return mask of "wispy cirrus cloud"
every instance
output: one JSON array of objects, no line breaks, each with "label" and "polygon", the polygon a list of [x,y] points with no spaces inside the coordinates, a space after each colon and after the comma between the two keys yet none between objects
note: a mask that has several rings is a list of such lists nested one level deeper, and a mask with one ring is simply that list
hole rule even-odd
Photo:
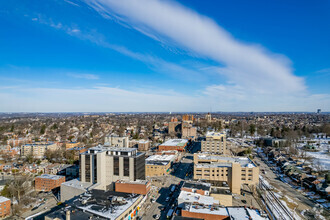
[{"label": "wispy cirrus cloud", "polygon": [[71,73],[66,74],[71,77],[76,78],[91,80],[98,80],[99,78],[99,76],[94,74],[83,74]]},{"label": "wispy cirrus cloud", "polygon": [[243,43],[236,39],[211,19],[172,1],[148,0],[83,0],[103,16],[107,18],[115,16],[122,22],[124,21],[141,31],[143,34],[147,33],[155,39],[159,38],[169,40],[175,43],[185,49],[214,60],[226,66],[220,70],[221,74],[225,75],[229,80],[234,82],[238,85],[249,89],[253,88],[262,93],[268,93],[272,92],[281,93],[298,93],[306,91],[306,87],[303,79],[294,75],[291,66],[291,61],[282,55],[274,54],[259,45],[255,45]]}]

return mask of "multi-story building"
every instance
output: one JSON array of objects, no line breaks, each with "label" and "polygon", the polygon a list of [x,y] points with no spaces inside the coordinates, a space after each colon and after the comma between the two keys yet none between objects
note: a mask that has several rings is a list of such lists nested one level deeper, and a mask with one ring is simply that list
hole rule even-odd
[{"label": "multi-story building", "polygon": [[197,180],[203,179],[216,185],[222,186],[223,182],[227,182],[232,192],[238,194],[240,193],[241,185],[244,184],[250,185],[254,185],[258,184],[259,180],[259,168],[249,158],[237,157],[226,157],[218,155],[208,154],[202,153],[194,154],[194,179]]},{"label": "multi-story building", "polygon": [[129,138],[126,136],[119,137],[121,136],[114,134],[112,134],[105,137],[105,143],[104,145],[106,146],[122,148],[128,148],[129,146]]},{"label": "multi-story building", "polygon": [[181,123],[177,121],[172,121],[168,123],[168,132],[169,134],[173,134],[180,131],[180,127]]},{"label": "multi-story building", "polygon": [[3,218],[10,215],[11,213],[11,200],[5,197],[1,196],[0,197],[0,218]]},{"label": "multi-story building", "polygon": [[201,151],[204,152],[208,152],[225,155],[227,154],[226,141],[226,135],[225,133],[215,132],[208,132],[206,135],[206,139],[205,141],[201,141]]},{"label": "multi-story building", "polygon": [[35,190],[38,191],[43,191],[47,192],[51,191],[51,190],[61,186],[62,183],[65,182],[65,176],[55,175],[48,174],[44,174],[40,176],[37,176],[35,179]]},{"label": "multi-story building", "polygon": [[150,141],[148,140],[139,140],[138,143],[138,150],[141,151],[148,151],[150,147]]},{"label": "multi-story building", "polygon": [[146,159],[146,166],[145,164],[146,170],[146,176],[150,177],[155,176],[161,176],[166,175],[170,173],[170,169],[173,161],[175,160],[176,156],[174,155],[153,155]]},{"label": "multi-story building", "polygon": [[21,154],[22,156],[26,156],[31,155],[36,158],[43,158],[45,153],[47,150],[51,150],[53,151],[58,150],[61,148],[59,144],[50,142],[34,142],[36,143],[22,145],[21,148]]},{"label": "multi-story building", "polygon": [[197,128],[192,126],[192,125],[186,122],[183,122],[181,125],[181,131],[182,133],[181,138],[194,140],[196,138],[197,134]]},{"label": "multi-story building", "polygon": [[124,148],[108,147],[98,146],[96,147],[90,148],[85,152],[80,155],[80,180],[83,182],[89,182],[94,184],[98,184],[98,189],[108,189],[112,183],[118,180],[127,180],[134,181],[140,179],[142,180],[145,179],[145,153],[138,152],[136,148]]},{"label": "multi-story building", "polygon": [[176,150],[181,152],[185,151],[185,149],[188,143],[188,140],[186,139],[171,139],[158,146],[158,150],[161,151]]},{"label": "multi-story building", "polygon": [[189,115],[187,114],[182,116],[182,121],[184,121],[192,123],[194,120],[194,116],[193,115]]}]

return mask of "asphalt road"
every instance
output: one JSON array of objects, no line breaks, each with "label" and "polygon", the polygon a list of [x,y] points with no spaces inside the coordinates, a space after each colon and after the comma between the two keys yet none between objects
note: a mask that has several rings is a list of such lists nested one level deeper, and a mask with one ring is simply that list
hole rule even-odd
[{"label": "asphalt road", "polygon": [[[166,219],[167,212],[172,208],[177,207],[177,199],[181,191],[177,188],[171,196],[171,186],[177,185],[182,181],[186,179],[191,179],[193,176],[193,155],[192,153],[197,151],[200,147],[200,143],[196,143],[192,144],[191,148],[189,148],[191,153],[188,152],[182,153],[183,155],[182,159],[177,163],[177,167],[173,169],[172,173],[168,175],[163,177],[153,178],[161,181],[162,186],[157,193],[157,189],[152,190],[148,199],[144,205],[141,211],[142,215],[142,219],[147,219],[149,220],[154,219],[157,214],[159,214],[161,219]],[[153,197],[157,200],[153,203],[150,201]],[[170,197],[170,201],[166,202],[166,197]],[[165,207],[163,211],[160,208]],[[191,174],[187,176],[188,172]]]}]

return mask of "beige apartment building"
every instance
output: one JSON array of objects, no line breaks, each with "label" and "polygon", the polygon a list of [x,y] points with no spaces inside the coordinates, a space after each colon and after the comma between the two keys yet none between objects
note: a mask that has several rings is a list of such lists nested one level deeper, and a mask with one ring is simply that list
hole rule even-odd
[{"label": "beige apartment building", "polygon": [[61,146],[55,143],[47,142],[34,142],[36,143],[22,145],[21,148],[21,154],[22,156],[26,156],[31,155],[36,158],[43,158],[46,151],[47,150],[53,150],[51,151],[59,150]]},{"label": "beige apartment building", "polygon": [[201,142],[201,151],[203,152],[207,152],[224,155],[227,155],[226,140],[226,135],[225,133],[215,132],[208,132],[206,135],[206,140]]},{"label": "beige apartment building", "polygon": [[80,180],[83,182],[88,182],[93,184],[97,184],[97,189],[107,189],[114,182],[118,180],[122,180],[133,181],[140,179],[141,180],[145,179],[145,154],[138,152],[136,148],[122,148],[108,147],[98,146],[96,147],[90,148],[85,152],[80,155]]},{"label": "beige apartment building", "polygon": [[249,158],[245,157],[226,157],[218,155],[203,153],[194,154],[194,180],[205,180],[217,186],[221,186],[225,182],[228,184],[232,192],[233,193],[240,194],[241,185],[245,184],[250,185],[255,185],[259,183],[259,168]]}]

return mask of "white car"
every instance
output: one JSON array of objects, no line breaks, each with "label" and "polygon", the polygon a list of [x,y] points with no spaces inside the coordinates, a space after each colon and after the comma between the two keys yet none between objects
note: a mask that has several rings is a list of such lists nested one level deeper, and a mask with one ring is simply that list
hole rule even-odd
[{"label": "white car", "polygon": [[160,215],[158,214],[155,216],[155,219],[158,219],[156,220],[160,219]]}]

